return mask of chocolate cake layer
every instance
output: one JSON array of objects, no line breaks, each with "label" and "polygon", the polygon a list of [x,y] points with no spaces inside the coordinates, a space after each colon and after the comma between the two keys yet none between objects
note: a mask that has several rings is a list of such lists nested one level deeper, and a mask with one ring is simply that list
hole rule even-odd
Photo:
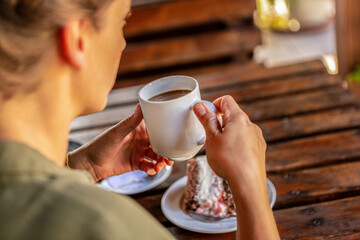
[{"label": "chocolate cake layer", "polygon": [[[199,192],[203,186],[199,186],[199,182],[200,164],[197,162],[206,160],[203,156],[202,158],[194,159],[189,160],[187,164],[187,175],[188,179],[187,181],[184,199],[182,205],[183,210],[187,212],[191,212],[191,211],[206,215],[211,213],[211,215],[216,214],[214,215],[220,214],[224,217],[228,217],[232,216],[236,214],[235,207],[231,191],[229,185],[227,181],[215,175],[206,162],[205,166],[202,161],[201,166],[206,167],[209,175],[205,174],[213,181],[213,185],[209,186],[209,184],[206,189],[212,191],[216,190],[220,195],[214,199],[209,199],[210,204],[204,202],[204,198],[202,201],[204,203],[199,202],[198,196]],[[207,202],[206,198],[205,202]]]},{"label": "chocolate cake layer", "polygon": [[183,204],[183,208],[186,212],[195,211],[199,206],[197,199],[195,197],[197,193],[199,167],[196,160],[194,159],[190,159],[187,164],[187,169],[186,171],[188,179],[187,180],[186,189]]}]

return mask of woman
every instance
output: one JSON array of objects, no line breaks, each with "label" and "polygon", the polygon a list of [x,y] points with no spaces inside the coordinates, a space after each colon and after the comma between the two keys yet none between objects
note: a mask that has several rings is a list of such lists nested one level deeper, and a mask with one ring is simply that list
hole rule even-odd
[{"label": "woman", "polygon": [[[96,188],[92,182],[117,174],[139,169],[151,174],[157,173],[172,162],[154,153],[150,148],[139,105],[135,110],[134,114],[68,156],[68,167],[87,171],[68,169],[64,165],[70,123],[75,117],[99,111],[105,107],[107,95],[113,86],[122,52],[125,46],[122,29],[130,9],[130,0],[64,0],[60,1],[22,0],[2,0],[0,4],[0,191],[0,239],[172,239],[171,235],[143,209],[126,196],[118,195]],[[217,129],[216,116],[203,104],[194,105],[194,110],[207,132],[208,160],[214,171],[229,181],[235,199],[237,210],[239,239],[279,239],[275,223],[267,200],[265,164],[265,143],[258,127],[251,123],[231,97],[224,97],[213,102],[225,115],[225,129]],[[156,164],[144,158],[155,159]],[[238,143],[235,147],[231,142]]]}]

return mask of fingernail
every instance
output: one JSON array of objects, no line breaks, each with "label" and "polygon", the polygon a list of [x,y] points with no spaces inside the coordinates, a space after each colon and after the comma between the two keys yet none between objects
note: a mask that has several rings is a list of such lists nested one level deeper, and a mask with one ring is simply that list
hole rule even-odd
[{"label": "fingernail", "polygon": [[195,113],[199,116],[201,117],[205,115],[206,114],[206,110],[202,104],[200,103],[196,103],[198,104],[195,104],[193,108]]}]

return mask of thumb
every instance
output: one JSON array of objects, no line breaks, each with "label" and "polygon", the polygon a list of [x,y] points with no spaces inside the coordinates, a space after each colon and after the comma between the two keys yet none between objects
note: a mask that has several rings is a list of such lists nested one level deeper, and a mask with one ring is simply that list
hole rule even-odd
[{"label": "thumb", "polygon": [[122,121],[116,125],[113,129],[115,135],[116,133],[117,137],[117,138],[122,140],[124,138],[136,128],[141,122],[143,118],[142,112],[141,109],[140,104],[138,104],[135,109],[134,113],[127,118]]},{"label": "thumb", "polygon": [[207,136],[210,136],[215,135],[219,133],[219,125],[218,120],[215,113],[207,106],[201,103],[197,103],[193,106],[193,110],[195,114],[196,115],[203,126],[206,132]]}]

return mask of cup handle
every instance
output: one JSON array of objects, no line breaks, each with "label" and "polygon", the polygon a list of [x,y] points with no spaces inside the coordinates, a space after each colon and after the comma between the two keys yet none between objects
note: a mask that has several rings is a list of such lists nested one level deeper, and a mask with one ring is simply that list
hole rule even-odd
[{"label": "cup handle", "polygon": [[[214,104],[211,102],[204,100],[198,100],[200,101],[196,101],[193,105],[200,102],[208,106],[216,115],[218,120],[221,127],[223,127],[223,119],[221,114]],[[204,145],[206,140],[206,136],[201,136],[197,142],[198,145]]]}]

